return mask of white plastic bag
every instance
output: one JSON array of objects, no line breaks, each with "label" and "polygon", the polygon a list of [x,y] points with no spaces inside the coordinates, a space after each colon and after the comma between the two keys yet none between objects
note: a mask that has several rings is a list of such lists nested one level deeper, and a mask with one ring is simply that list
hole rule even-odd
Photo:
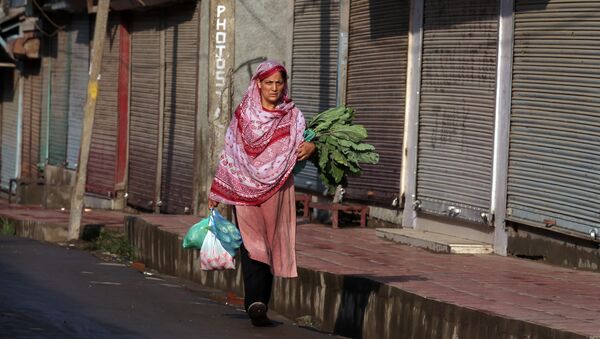
[{"label": "white plastic bag", "polygon": [[235,263],[234,259],[223,247],[212,231],[210,229],[206,235],[200,251],[201,269],[207,270],[235,269]]}]

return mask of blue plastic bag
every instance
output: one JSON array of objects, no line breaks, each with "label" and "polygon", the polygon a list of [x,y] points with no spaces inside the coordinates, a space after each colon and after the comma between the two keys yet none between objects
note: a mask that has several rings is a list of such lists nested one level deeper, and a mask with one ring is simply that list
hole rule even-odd
[{"label": "blue plastic bag", "polygon": [[192,248],[201,249],[203,243],[205,238],[208,231],[211,227],[210,220],[210,216],[203,219],[197,223],[190,227],[188,231],[183,240],[183,248]]},{"label": "blue plastic bag", "polygon": [[215,209],[211,209],[211,214],[210,218],[211,222],[211,230],[215,235],[220,242],[223,247],[232,257],[236,255],[237,249],[242,245],[242,238],[240,233],[237,227],[233,223],[226,219]]}]

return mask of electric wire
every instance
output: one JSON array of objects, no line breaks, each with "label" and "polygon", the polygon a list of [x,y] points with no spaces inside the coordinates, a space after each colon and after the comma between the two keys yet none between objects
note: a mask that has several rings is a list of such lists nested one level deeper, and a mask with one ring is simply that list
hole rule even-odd
[{"label": "electric wire", "polygon": [[36,6],[41,13],[53,26],[59,30],[61,30],[65,28],[65,26],[60,26],[55,23],[49,17],[45,12],[41,6],[40,6],[36,0],[33,0],[34,5]]}]

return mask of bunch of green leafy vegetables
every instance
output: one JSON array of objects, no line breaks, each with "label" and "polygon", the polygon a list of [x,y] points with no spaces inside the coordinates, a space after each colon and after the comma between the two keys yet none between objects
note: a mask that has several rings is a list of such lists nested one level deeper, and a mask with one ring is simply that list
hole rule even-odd
[{"label": "bunch of green leafy vegetables", "polygon": [[305,141],[310,141],[316,144],[316,151],[310,159],[318,170],[321,179],[330,193],[333,193],[338,185],[346,186],[348,176],[358,176],[361,172],[360,164],[378,164],[379,156],[373,145],[361,142],[367,137],[367,131],[364,126],[353,123],[356,110],[345,106],[339,106],[327,110],[316,115],[307,122],[305,134]]}]

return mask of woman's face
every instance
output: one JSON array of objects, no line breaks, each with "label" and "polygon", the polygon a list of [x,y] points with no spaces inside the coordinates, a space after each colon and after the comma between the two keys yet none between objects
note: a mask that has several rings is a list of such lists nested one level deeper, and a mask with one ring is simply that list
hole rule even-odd
[{"label": "woman's face", "polygon": [[261,95],[261,102],[263,107],[271,109],[274,109],[277,104],[281,99],[285,85],[285,80],[282,76],[281,72],[277,72],[267,78],[266,78],[261,81],[259,79],[258,84]]}]

